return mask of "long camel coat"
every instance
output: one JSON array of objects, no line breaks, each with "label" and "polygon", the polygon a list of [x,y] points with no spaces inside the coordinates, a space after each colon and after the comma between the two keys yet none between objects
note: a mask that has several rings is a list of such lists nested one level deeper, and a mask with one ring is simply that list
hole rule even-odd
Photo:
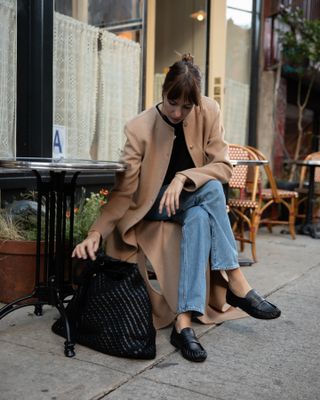
[{"label": "long camel coat", "polygon": [[[116,182],[106,205],[90,230],[98,231],[106,241],[106,253],[115,258],[138,263],[140,271],[146,282],[153,307],[154,323],[157,328],[166,326],[174,320],[177,302],[181,229],[179,224],[166,221],[149,221],[143,219],[153,204],[162,185],[169,164],[174,138],[174,128],[165,122],[154,106],[138,115],[126,124],[125,133],[127,138],[121,161],[128,165],[128,169],[116,176]],[[195,167],[180,172],[188,178],[183,190],[194,191],[213,178],[225,183],[230,179],[233,170],[228,157],[228,146],[224,139],[224,135],[219,107],[216,102],[206,97],[202,97],[201,106],[195,106],[183,122],[186,144],[194,163]],[[202,323],[219,323],[227,319],[238,318],[246,314],[225,305],[226,281],[219,272],[211,272],[208,267],[207,282],[207,305],[205,314],[199,318]],[[146,265],[146,261],[152,265],[157,277],[158,287],[154,287],[148,279]]]}]

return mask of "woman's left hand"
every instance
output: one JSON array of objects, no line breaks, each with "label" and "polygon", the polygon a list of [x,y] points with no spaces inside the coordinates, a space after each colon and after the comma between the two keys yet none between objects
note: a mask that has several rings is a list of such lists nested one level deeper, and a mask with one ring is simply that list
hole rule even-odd
[{"label": "woman's left hand", "polygon": [[168,217],[171,217],[171,215],[175,215],[176,212],[179,208],[179,198],[185,182],[187,178],[183,175],[179,174],[180,175],[175,177],[171,182],[165,191],[161,199],[159,206],[159,212],[161,215],[164,207],[167,213]]}]

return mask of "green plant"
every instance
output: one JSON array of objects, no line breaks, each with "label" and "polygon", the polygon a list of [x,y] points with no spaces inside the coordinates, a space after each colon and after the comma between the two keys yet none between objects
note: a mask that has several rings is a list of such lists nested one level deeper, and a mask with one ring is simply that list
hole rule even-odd
[{"label": "green plant", "polygon": [[[302,124],[304,111],[307,105],[316,76],[320,71],[320,20],[308,20],[304,18],[302,9],[298,7],[286,7],[282,6],[280,14],[279,21],[284,29],[279,29],[279,42],[281,46],[281,52],[283,67],[284,71],[295,74],[298,79],[297,101],[298,111],[298,119],[297,124],[298,136],[293,159],[297,160],[299,157],[304,130]],[[289,180],[293,181],[296,165],[292,164]],[[303,97],[302,87],[306,81],[306,95]]]},{"label": "green plant", "polygon": [[31,241],[36,240],[37,230],[37,213],[36,192],[29,192],[21,195],[22,200],[16,200],[11,203],[6,205],[5,209],[0,209],[0,239],[5,240],[26,240]]},{"label": "green plant", "polygon": [[[89,197],[85,197],[85,192],[83,188],[82,196],[78,206],[74,210],[74,242],[78,243],[85,239],[87,235],[89,229],[93,223],[100,213],[101,207],[107,203],[109,191],[105,189],[101,189],[98,193],[91,192]],[[70,211],[67,214],[67,227],[69,226],[70,220]]]}]

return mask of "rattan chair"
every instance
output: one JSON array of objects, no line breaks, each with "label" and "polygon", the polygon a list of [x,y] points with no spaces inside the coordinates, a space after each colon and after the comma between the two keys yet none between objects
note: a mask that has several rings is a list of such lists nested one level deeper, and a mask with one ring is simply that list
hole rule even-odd
[{"label": "rattan chair", "polygon": [[[305,211],[304,213],[306,199],[307,199],[308,188],[306,187],[306,183],[308,184],[307,172],[308,166],[302,166],[300,172],[299,187],[295,189],[299,194],[299,199],[297,204],[296,213],[296,218],[303,219],[305,218]],[[304,160],[320,160],[320,152],[313,152],[306,156]],[[314,180],[315,184],[320,184],[320,167],[315,167],[315,175]],[[320,187],[315,186],[314,195],[320,197]]]},{"label": "rattan chair", "polygon": [[[288,225],[289,231],[292,239],[295,239],[295,224],[298,193],[297,191],[285,190],[278,188],[270,166],[269,164],[263,164],[263,169],[266,175],[269,188],[262,187],[259,191],[257,212],[259,215],[259,225],[265,224],[270,232],[272,232],[272,225]],[[260,160],[267,160],[267,159],[262,152],[255,148],[248,146],[247,147],[255,153]],[[283,210],[279,210],[282,205],[286,211],[287,209],[288,216],[285,220],[283,217]]]},{"label": "rattan chair", "polygon": [[[259,224],[258,203],[256,199],[259,175],[259,166],[251,166],[253,173],[250,188],[248,188],[248,165],[238,165],[233,168],[232,176],[229,182],[229,196],[228,203],[233,232],[236,240],[240,241],[240,251],[244,251],[245,243],[250,243],[253,261],[257,262],[256,247],[256,239],[257,227]],[[229,147],[230,160],[243,160],[258,159],[253,151],[243,146],[235,144],[230,144]]]}]

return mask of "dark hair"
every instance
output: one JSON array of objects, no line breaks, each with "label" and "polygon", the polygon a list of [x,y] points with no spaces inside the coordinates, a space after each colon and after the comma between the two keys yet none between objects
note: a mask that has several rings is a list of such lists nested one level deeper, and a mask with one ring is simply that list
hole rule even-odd
[{"label": "dark hair", "polygon": [[199,67],[193,64],[193,58],[189,53],[182,56],[181,60],[176,62],[170,66],[162,87],[162,97],[166,96],[170,100],[175,100],[181,98],[190,103],[198,106],[201,102],[201,73]]}]

